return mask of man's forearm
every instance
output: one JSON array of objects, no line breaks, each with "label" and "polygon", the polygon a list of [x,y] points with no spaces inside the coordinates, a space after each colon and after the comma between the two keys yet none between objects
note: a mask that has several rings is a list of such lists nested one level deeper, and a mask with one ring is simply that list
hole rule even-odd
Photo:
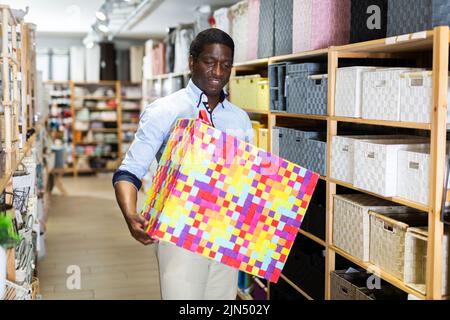
[{"label": "man's forearm", "polygon": [[119,181],[114,185],[115,190],[116,198],[123,215],[126,218],[133,216],[136,212],[137,200],[137,191],[135,187],[132,183],[125,181]]}]

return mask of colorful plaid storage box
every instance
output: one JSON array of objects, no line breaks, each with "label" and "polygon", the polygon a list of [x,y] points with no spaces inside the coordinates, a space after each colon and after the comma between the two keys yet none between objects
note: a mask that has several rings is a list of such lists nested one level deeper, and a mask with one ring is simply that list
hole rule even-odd
[{"label": "colorful plaid storage box", "polygon": [[199,120],[182,119],[177,122],[161,159],[158,170],[141,214],[149,221],[148,234],[154,239],[165,241],[254,275],[265,278],[273,282],[277,282],[288,256],[318,180],[318,174],[303,168],[238,139],[231,135],[209,126]]}]

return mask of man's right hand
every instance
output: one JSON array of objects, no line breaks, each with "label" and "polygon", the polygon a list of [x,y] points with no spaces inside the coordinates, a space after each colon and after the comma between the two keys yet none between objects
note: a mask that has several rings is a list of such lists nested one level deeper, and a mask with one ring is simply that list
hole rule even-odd
[{"label": "man's right hand", "polygon": [[153,244],[155,241],[151,239],[151,237],[147,234],[145,230],[146,230],[148,226],[148,223],[141,215],[137,214],[133,214],[135,215],[127,216],[126,218],[127,224],[130,232],[133,237],[134,238],[141,243],[145,245]]}]

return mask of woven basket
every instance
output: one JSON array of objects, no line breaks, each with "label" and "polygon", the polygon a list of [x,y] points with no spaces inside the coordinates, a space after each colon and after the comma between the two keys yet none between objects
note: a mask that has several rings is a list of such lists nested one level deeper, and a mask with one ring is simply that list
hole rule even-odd
[{"label": "woven basket", "polygon": [[37,299],[40,294],[40,285],[39,280],[37,277],[33,277],[33,279],[31,285],[31,299],[33,300],[37,300]]},{"label": "woven basket", "polygon": [[405,239],[406,232],[409,227],[423,226],[427,224],[428,218],[428,214],[417,210],[406,207],[394,207],[390,208],[377,209],[369,211],[370,219],[370,262],[391,274],[395,277],[403,281],[404,269],[404,261]]},{"label": "woven basket", "polygon": [[367,280],[370,275],[363,270],[361,270],[358,272],[346,273],[346,270],[338,270],[331,272],[331,300],[355,300],[356,292],[362,287],[366,287]]},{"label": "woven basket", "polygon": [[7,280],[6,281],[6,291],[3,300],[30,300],[31,298],[31,289],[30,289],[25,286],[21,286],[17,285],[14,283]]},{"label": "woven basket", "polygon": [[368,261],[369,257],[370,229],[369,210],[385,208],[391,207],[391,203],[366,194],[351,194],[347,195],[334,195],[333,231],[333,244],[355,257],[363,261]]},{"label": "woven basket", "polygon": [[[426,293],[426,268],[428,233],[428,227],[414,227],[408,229],[406,234],[405,243],[404,270],[404,281],[406,285],[424,294]],[[450,274],[449,261],[450,257],[449,253],[450,241],[450,229],[447,225],[444,230],[443,242],[442,246],[443,250],[442,255],[442,295],[446,296],[450,295]]]},{"label": "woven basket", "polygon": [[231,35],[235,42],[235,49],[234,58],[235,62],[242,62],[247,60],[248,31],[248,1],[242,1],[230,7],[231,27]]}]

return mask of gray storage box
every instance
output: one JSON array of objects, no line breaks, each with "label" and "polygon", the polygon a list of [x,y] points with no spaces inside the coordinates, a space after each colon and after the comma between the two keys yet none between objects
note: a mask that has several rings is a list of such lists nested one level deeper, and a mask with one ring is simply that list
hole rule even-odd
[{"label": "gray storage box", "polygon": [[437,26],[446,25],[450,25],[450,2],[447,0],[414,0],[413,5],[410,0],[389,0],[388,7],[388,18],[387,37],[429,30]]},{"label": "gray storage box", "polygon": [[282,62],[284,63],[280,63],[269,65],[268,72],[269,76],[270,98],[270,110],[277,112],[282,112],[286,111],[286,94],[285,90],[286,72],[286,67],[291,64],[287,62]]},{"label": "gray storage box", "polygon": [[324,66],[317,63],[304,63],[302,64],[292,64],[287,66],[287,78],[286,82],[287,108],[287,113],[325,115],[327,112],[327,81],[326,76],[313,76],[324,71]]},{"label": "gray storage box", "polygon": [[326,166],[327,142],[317,139],[307,139],[303,150],[300,149],[299,151],[302,155],[304,157],[303,162],[299,163],[300,165],[317,173],[323,176],[327,176]]},{"label": "gray storage box", "polygon": [[281,55],[291,54],[292,52],[293,9],[293,0],[275,0],[275,18],[274,35],[275,45],[274,52],[276,56]]},{"label": "gray storage box", "polygon": [[307,150],[307,140],[317,138],[320,136],[320,132],[312,131],[304,131],[290,128],[280,127],[273,127],[273,139],[278,139],[278,141],[273,141],[274,151],[276,153],[281,157],[287,160],[305,167],[305,169],[308,162],[308,157],[303,150]]},{"label": "gray storage box", "polygon": [[266,58],[274,56],[274,36],[275,14],[275,0],[260,0],[259,28],[258,43],[258,58]]}]

